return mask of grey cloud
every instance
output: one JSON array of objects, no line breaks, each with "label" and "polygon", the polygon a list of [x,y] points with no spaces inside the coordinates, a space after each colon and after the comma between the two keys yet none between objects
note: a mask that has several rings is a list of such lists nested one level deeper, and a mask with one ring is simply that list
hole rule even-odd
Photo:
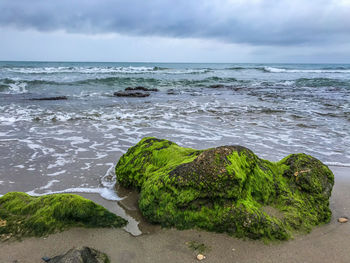
[{"label": "grey cloud", "polygon": [[334,41],[342,42],[350,40],[350,4],[348,0],[311,0],[307,1],[301,0],[288,1],[284,0],[276,1],[266,0],[136,0],[32,0],[0,0],[0,25],[15,27],[21,29],[33,28],[40,31],[64,30],[68,32],[85,34],[108,33],[117,33],[140,36],[159,36],[183,38],[210,38],[232,43],[246,43],[256,45],[293,45]]}]

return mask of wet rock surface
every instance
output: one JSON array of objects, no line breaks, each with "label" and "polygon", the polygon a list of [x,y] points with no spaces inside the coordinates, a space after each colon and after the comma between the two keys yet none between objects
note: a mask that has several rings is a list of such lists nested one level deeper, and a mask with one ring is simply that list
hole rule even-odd
[{"label": "wet rock surface", "polygon": [[156,92],[160,91],[156,88],[147,88],[142,86],[138,86],[136,87],[128,87],[123,90],[125,91],[122,91],[114,92],[114,96],[121,97],[146,97],[150,96],[151,93],[149,92]]},{"label": "wet rock surface", "polygon": [[208,88],[215,89],[219,89],[227,87],[228,86],[226,86],[222,84],[216,84],[208,86]]},{"label": "wet rock surface", "polygon": [[129,87],[125,88],[125,91],[138,91],[136,90],[141,91],[156,92],[160,91],[156,88],[147,88],[142,86],[138,86],[136,87]]},{"label": "wet rock surface", "polygon": [[66,100],[69,98],[66,96],[54,96],[52,97],[45,97],[31,98],[30,100],[44,101],[45,100],[49,101],[52,100],[52,101],[57,100]]},{"label": "wet rock surface", "polygon": [[147,97],[151,95],[149,93],[134,91],[136,92],[132,91],[124,91],[120,92],[116,92],[115,91],[114,96],[121,97]]},{"label": "wet rock surface", "polygon": [[57,256],[47,260],[42,259],[46,262],[53,263],[108,263],[110,262],[107,255],[94,249],[87,247],[82,247],[78,248],[73,248],[63,255]]}]

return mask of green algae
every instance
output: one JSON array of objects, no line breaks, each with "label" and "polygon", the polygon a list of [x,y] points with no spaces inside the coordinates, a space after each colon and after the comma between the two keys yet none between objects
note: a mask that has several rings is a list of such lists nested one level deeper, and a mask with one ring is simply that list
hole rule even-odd
[{"label": "green algae", "polygon": [[101,206],[89,200],[77,195],[69,194],[55,194],[38,197],[33,197],[21,192],[10,192],[0,198],[0,218],[4,223],[0,230],[0,236],[15,237],[19,238],[25,236],[41,236],[45,235],[66,229],[70,227],[120,227],[126,225],[126,220],[110,212]]},{"label": "green algae", "polygon": [[140,191],[139,207],[142,213],[150,222],[160,224],[165,227],[175,226],[180,229],[199,228],[219,232],[226,232],[238,237],[246,237],[254,239],[283,240],[290,238],[294,232],[309,232],[313,226],[328,222],[331,216],[331,212],[329,208],[329,199],[334,182],[334,176],[327,166],[311,156],[304,154],[292,154],[278,162],[272,162],[261,159],[248,149],[241,146],[225,146],[204,150],[197,150],[181,147],[171,141],[147,137],[143,139],[122,156],[116,167],[116,174],[118,183],[125,187],[135,188]]}]

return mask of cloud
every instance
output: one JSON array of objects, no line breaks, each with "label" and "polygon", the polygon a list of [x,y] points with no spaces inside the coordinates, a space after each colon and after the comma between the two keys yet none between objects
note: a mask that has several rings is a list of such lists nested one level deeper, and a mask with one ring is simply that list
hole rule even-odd
[{"label": "cloud", "polygon": [[57,1],[49,0],[1,0],[0,5],[0,26],[10,26],[19,29],[33,29],[44,32],[63,30],[70,33],[89,34],[114,33],[137,36],[155,36],[179,38],[196,38],[213,39],[231,43],[245,43],[255,45],[300,45],[320,43],[337,42],[341,43],[350,40],[350,0],[344,0],[282,0],[278,1],[268,0],[150,0],[64,0]]}]

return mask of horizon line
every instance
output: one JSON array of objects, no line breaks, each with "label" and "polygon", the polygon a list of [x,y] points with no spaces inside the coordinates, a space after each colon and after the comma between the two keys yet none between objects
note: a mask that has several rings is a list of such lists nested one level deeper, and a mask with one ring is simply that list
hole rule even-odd
[{"label": "horizon line", "polygon": [[67,61],[61,60],[46,60],[48,61],[40,60],[0,60],[0,63],[7,62],[26,62],[45,63],[49,62],[50,63],[140,63],[167,64],[350,64],[350,62],[343,63],[335,62],[170,62],[172,61],[166,62],[144,61],[91,61],[65,60]]}]

